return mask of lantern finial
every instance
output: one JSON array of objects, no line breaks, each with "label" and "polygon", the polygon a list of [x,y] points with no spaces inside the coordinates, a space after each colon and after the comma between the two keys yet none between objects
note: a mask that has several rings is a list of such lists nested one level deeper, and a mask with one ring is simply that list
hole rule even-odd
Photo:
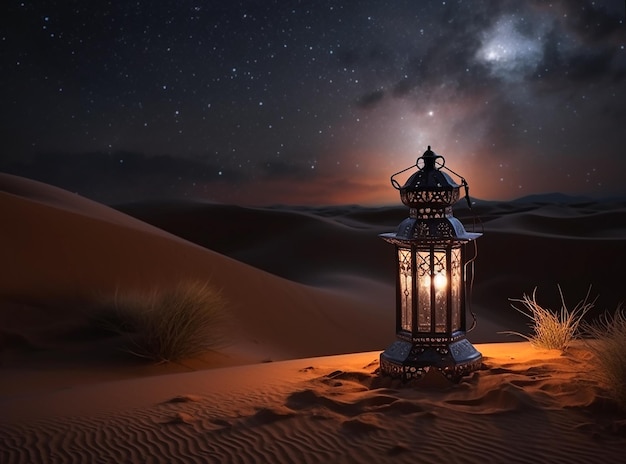
[{"label": "lantern finial", "polygon": [[419,169],[419,159],[423,160],[424,166],[423,164],[423,169],[432,170],[436,168],[435,162],[438,158],[443,160],[443,157],[439,156],[431,150],[431,146],[428,144],[428,150],[424,152],[422,156],[417,159],[416,165]]}]

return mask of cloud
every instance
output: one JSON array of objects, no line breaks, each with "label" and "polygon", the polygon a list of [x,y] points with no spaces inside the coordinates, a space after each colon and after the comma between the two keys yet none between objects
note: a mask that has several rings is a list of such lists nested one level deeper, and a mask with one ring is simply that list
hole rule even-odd
[{"label": "cloud", "polygon": [[581,82],[589,82],[605,79],[609,81],[621,81],[624,77],[625,69],[621,69],[618,62],[619,48],[613,44],[612,39],[606,35],[594,35],[593,39],[586,38],[576,46],[564,46],[562,37],[567,34],[574,27],[571,22],[563,24],[555,24],[544,39],[542,54],[542,59],[538,64],[532,78],[535,82],[544,84],[548,81],[552,81],[560,87],[564,85],[577,85]]},{"label": "cloud", "polygon": [[[287,157],[291,161],[279,160],[268,160],[257,163],[254,171],[250,173],[252,177],[274,180],[285,179],[303,179],[312,177],[315,171],[314,167],[316,163],[313,161],[308,161],[306,155]],[[310,160],[314,158],[311,154]]]},{"label": "cloud", "polygon": [[[298,182],[303,184],[318,176],[313,154],[308,159],[306,154],[288,157],[291,161],[269,160],[255,162],[248,166],[240,168],[227,163],[217,164],[210,160],[167,155],[149,155],[144,153],[119,151],[111,153],[94,152],[86,153],[66,153],[62,152],[40,153],[26,159],[0,162],[0,171],[44,182],[74,192],[103,203],[112,204],[151,199],[193,197],[213,199],[227,198],[237,190],[246,190],[257,183],[268,185],[273,183],[293,185]],[[260,192],[256,201],[262,201],[264,192]],[[213,198],[215,194],[221,198]]]},{"label": "cloud", "polygon": [[576,2],[566,1],[562,1],[561,6],[566,10],[568,26],[582,38],[591,43],[603,41],[610,37],[616,33],[624,37],[624,26],[623,22],[624,16],[624,5],[620,5],[617,11],[613,12],[606,9],[604,5],[595,5],[596,2],[588,1],[581,5]]},{"label": "cloud", "polygon": [[371,92],[364,95],[359,98],[356,103],[358,108],[367,109],[371,108],[375,106],[384,98],[385,94],[384,90],[377,90],[372,92]]},{"label": "cloud", "polygon": [[565,66],[569,75],[573,80],[588,81],[595,80],[600,77],[608,74],[612,74],[612,68],[611,64],[613,60],[613,51],[606,49],[605,50],[590,52],[584,52],[571,56]]},{"label": "cloud", "polygon": [[104,203],[113,203],[127,201],[131,198],[138,199],[172,197],[184,196],[190,186],[223,180],[236,182],[241,179],[237,171],[199,160],[164,155],[152,156],[137,152],[91,153],[57,153],[39,153],[28,159],[8,161],[0,164],[0,169],[5,172],[29,178],[60,187]]}]

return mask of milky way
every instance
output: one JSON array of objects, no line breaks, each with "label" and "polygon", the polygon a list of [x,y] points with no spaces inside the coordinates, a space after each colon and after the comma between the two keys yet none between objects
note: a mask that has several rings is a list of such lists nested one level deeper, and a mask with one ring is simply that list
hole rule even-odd
[{"label": "milky way", "polygon": [[389,185],[389,175],[412,164],[429,145],[470,182],[473,194],[486,199],[508,199],[529,194],[557,191],[598,196],[626,194],[622,177],[626,170],[623,129],[626,125],[626,36],[623,1],[609,1],[283,1],[10,1],[2,5],[0,43],[3,147],[0,170],[42,180],[104,202],[122,202],[161,197],[182,197],[242,204],[318,204],[341,203],[381,204],[397,202],[397,193]]}]

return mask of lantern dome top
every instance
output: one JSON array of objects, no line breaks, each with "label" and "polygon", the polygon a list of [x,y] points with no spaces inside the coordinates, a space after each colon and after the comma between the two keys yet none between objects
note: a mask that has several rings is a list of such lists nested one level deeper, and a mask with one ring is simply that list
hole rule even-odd
[{"label": "lantern dome top", "polygon": [[459,198],[459,186],[446,172],[441,171],[445,165],[445,161],[444,157],[436,154],[429,145],[427,150],[417,160],[415,165],[419,170],[409,177],[403,186],[399,188],[402,202],[407,206],[411,208],[417,208],[427,206],[440,208],[453,205]]},{"label": "lantern dome top", "polygon": [[[479,237],[480,233],[467,232],[462,223],[452,215],[452,205],[458,201],[460,186],[447,173],[442,171],[445,165],[445,159],[431,150],[429,145],[427,151],[416,160],[415,166],[418,170],[408,178],[402,187],[393,177],[412,168],[412,166],[391,176],[391,183],[400,193],[402,202],[410,208],[410,215],[398,227],[396,233],[380,235],[383,239],[398,244],[416,241],[434,243],[447,243],[471,241]],[[467,194],[468,187],[465,179],[461,178]],[[445,168],[449,172],[458,175],[449,169]],[[468,195],[466,198],[471,207]]]}]

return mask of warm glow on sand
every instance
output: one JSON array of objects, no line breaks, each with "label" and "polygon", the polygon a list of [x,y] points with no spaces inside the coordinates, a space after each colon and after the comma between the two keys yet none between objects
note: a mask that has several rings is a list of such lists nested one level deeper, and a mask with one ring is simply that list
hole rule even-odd
[{"label": "warm glow on sand", "polygon": [[[184,455],[216,462],[373,462],[414,462],[416,456],[423,456],[420,462],[445,462],[449,457],[450,436],[461,436],[473,444],[458,451],[464,462],[499,462],[512,456],[524,456],[525,461],[540,462],[567,459],[571,462],[618,461],[623,454],[624,436],[620,436],[619,415],[604,404],[599,386],[589,379],[592,361],[588,353],[576,346],[566,357],[555,351],[536,350],[527,343],[502,343],[476,346],[484,355],[484,368],[453,387],[438,372],[410,388],[375,374],[379,351],[281,362],[115,382],[49,392],[5,402],[0,430],[12,445],[3,451],[15,462],[26,461],[27,456],[46,450],[86,462],[96,455],[107,462],[123,457],[125,462],[142,462],[145,456],[154,456],[157,462],[172,462]],[[73,448],[65,448],[61,439],[68,423],[73,423]],[[588,418],[591,411],[603,411],[601,423]],[[111,440],[120,430],[124,430],[124,440]],[[613,423],[613,433],[606,429],[608,423]],[[163,449],[158,443],[170,443]]]}]

